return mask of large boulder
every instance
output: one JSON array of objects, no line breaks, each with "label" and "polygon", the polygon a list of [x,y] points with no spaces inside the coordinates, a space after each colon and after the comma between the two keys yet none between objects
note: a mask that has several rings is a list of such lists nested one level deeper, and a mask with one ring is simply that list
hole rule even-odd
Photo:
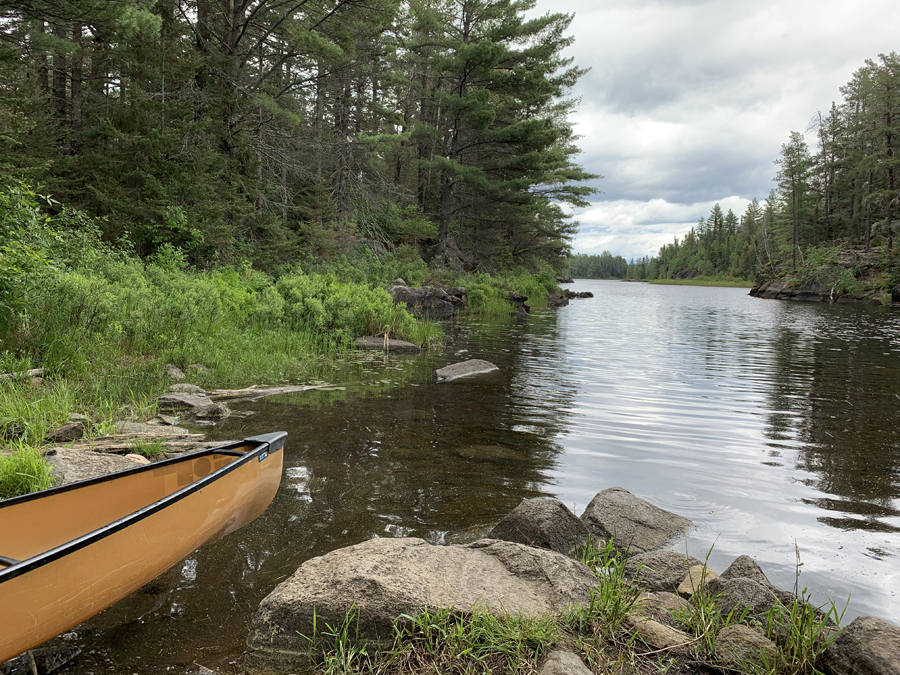
[{"label": "large boulder", "polygon": [[340,625],[349,613],[359,611],[358,621],[354,621],[352,637],[385,643],[391,640],[394,618],[447,607],[459,613],[470,613],[474,608],[498,614],[518,614],[536,617],[557,614],[572,605],[589,602],[591,588],[597,584],[594,574],[584,565],[561,554],[509,542],[486,539],[464,546],[433,546],[420,539],[374,539],[306,561],[292,576],[273,590],[260,604],[249,635],[246,668],[250,675],[297,673],[308,669],[308,640],[302,636],[312,636],[314,618],[319,627]]},{"label": "large boulder", "polygon": [[492,539],[499,539],[552,550],[565,554],[570,554],[587,543],[589,534],[585,525],[561,501],[551,498],[535,498],[524,500],[492,529],[488,536]]},{"label": "large boulder", "polygon": [[90,479],[139,466],[137,462],[119,455],[62,447],[46,449],[44,455],[51,468],[51,473],[56,485],[62,485]]},{"label": "large boulder", "polygon": [[415,287],[410,287],[403,285],[394,285],[388,290],[395,304],[405,303],[409,311],[417,316],[425,316],[433,318],[445,318],[453,315],[458,311],[466,309],[467,305],[466,289],[459,287],[444,288],[435,286]]},{"label": "large boulder", "polygon": [[659,548],[668,541],[685,533],[692,525],[691,521],[679,515],[666,511],[635,496],[623,488],[613,487],[602,491],[595,496],[582,514],[581,519],[592,533],[600,539],[607,541],[612,538],[616,547],[629,553],[640,553]]},{"label": "large boulder", "polygon": [[862,615],[851,622],[827,649],[823,657],[824,670],[831,675],[900,675],[900,628],[875,617]]},{"label": "large boulder", "polygon": [[746,555],[741,555],[733,561],[720,577],[724,580],[746,578],[757,582],[773,593],[783,605],[788,606],[795,601],[803,601],[793,593],[780,588],[771,583],[757,562]]},{"label": "large boulder", "polygon": [[676,592],[678,588],[691,568],[702,563],[695,558],[675,551],[652,551],[631,556],[626,562],[625,575],[641,588],[654,592]]},{"label": "large boulder", "polygon": [[440,382],[446,382],[456,380],[461,378],[489,374],[500,369],[492,363],[485,360],[477,359],[473,359],[446,366],[435,371],[436,379]]}]

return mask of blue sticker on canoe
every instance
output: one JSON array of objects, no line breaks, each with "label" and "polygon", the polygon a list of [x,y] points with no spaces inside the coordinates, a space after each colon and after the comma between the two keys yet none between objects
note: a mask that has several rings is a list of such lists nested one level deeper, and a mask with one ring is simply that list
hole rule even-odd
[{"label": "blue sticker on canoe", "polygon": [[259,454],[258,461],[260,461],[260,462],[267,458],[268,454],[267,452],[266,452]]}]

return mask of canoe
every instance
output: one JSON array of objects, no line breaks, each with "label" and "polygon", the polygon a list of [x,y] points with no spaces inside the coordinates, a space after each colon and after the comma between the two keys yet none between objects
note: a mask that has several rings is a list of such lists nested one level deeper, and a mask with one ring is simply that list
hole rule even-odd
[{"label": "canoe", "polygon": [[0,502],[0,664],[73,627],[120,600],[191,554],[196,548],[236,530],[261,514],[273,499],[281,479],[285,432],[275,432],[168,460]]}]

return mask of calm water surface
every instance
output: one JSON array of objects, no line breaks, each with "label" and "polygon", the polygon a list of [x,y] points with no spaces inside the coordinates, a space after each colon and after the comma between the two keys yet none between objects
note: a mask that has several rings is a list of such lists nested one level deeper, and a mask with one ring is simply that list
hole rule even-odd
[{"label": "calm water surface", "polygon": [[[598,490],[617,485],[693,520],[697,528],[675,548],[705,558],[720,572],[739,554],[753,555],[776,585],[793,588],[800,551],[800,588],[808,587],[817,601],[850,602],[844,620],[869,612],[900,624],[900,313],[887,308],[790,303],[749,298],[745,290],[581,281],[570,288],[593,291],[595,297],[524,319],[466,321],[447,326],[451,343],[442,351],[418,357],[363,356],[331,374],[339,389],[283,396],[250,406],[256,414],[213,430],[214,438],[234,438],[277,429],[288,430],[283,487],[264,516],[235,534],[202,549],[165,576],[78,630],[85,654],[64,672],[198,672],[200,665],[231,673],[238,670],[250,619],[260,599],[308,558],[374,537],[418,536],[440,545],[478,538],[525,497],[558,496],[578,514]],[[486,358],[501,367],[502,375],[476,383],[433,384],[432,369],[467,358]],[[141,620],[115,627],[121,618],[143,613]]]}]

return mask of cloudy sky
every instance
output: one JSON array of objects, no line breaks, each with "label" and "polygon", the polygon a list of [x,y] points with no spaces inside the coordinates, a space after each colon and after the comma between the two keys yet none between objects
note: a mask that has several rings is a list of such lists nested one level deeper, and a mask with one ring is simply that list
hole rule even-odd
[{"label": "cloudy sky", "polygon": [[660,246],[683,234],[717,202],[740,215],[751,198],[765,199],[772,186],[773,162],[791,130],[805,131],[816,109],[827,110],[832,100],[840,100],[839,89],[867,59],[900,48],[900,5],[894,0],[658,0],[538,0],[537,10],[576,13],[570,31],[576,41],[570,52],[579,66],[592,68],[573,93],[583,99],[575,119],[583,153],[579,159],[585,168],[604,177],[595,186],[603,192],[592,198],[592,207],[576,212],[582,226],[573,246],[576,252],[597,253],[607,250],[628,258],[657,253]]}]

